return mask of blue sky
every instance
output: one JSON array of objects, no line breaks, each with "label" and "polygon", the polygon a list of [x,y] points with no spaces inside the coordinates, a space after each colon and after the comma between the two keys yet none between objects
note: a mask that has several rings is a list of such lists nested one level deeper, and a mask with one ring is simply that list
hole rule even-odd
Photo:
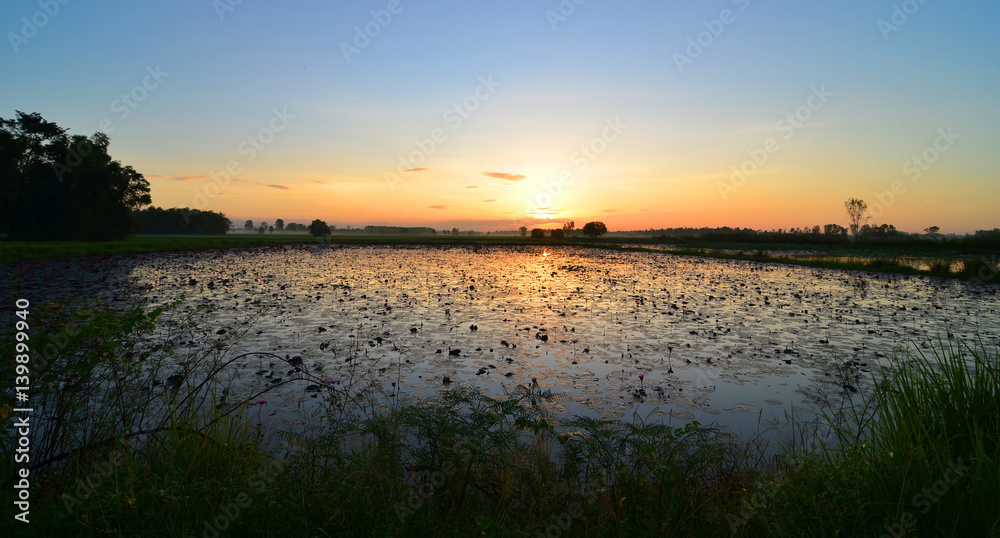
[{"label": "blue sky", "polygon": [[[390,1],[341,2],[244,0],[230,10],[228,0],[163,3],[69,1],[53,16],[41,16],[45,2],[6,1],[0,8],[5,45],[0,52],[0,117],[35,111],[76,133],[93,133],[105,118],[111,122],[112,154],[148,176],[156,206],[201,206],[237,219],[305,221],[318,217],[339,225],[410,224],[490,230],[600,219],[614,229],[720,225],[783,228],[843,221],[843,200],[856,195],[874,204],[898,179],[906,182],[874,220],[912,231],[939,224],[946,233],[996,227],[1000,74],[1000,34],[994,29],[1000,6],[988,3],[925,1],[768,2],[751,0],[702,2],[512,1],[503,3]],[[804,106],[815,87],[833,94],[787,137],[776,122]],[[731,169],[742,166],[771,137],[781,146],[741,184],[734,184]],[[917,180],[905,175],[906,163],[936,144],[943,149]],[[413,151],[423,151],[422,164],[393,184],[385,178]],[[280,130],[249,161],[246,140],[279,123]],[[235,160],[240,170],[235,180],[211,187],[212,176]],[[378,33],[346,59],[343,51],[367,25]],[[626,128],[612,141],[594,142],[615,119]],[[474,105],[457,127],[446,113],[462,102]],[[590,145],[602,150],[582,167],[572,156]],[[878,22],[893,23],[894,6],[913,12],[893,31]],[[419,147],[439,128],[446,139],[427,152]],[[162,73],[153,89],[136,89],[150,72]],[[124,117],[122,93],[142,96]],[[958,137],[942,144],[938,131],[950,127]],[[34,35],[21,17],[45,22]],[[675,54],[697,53],[679,70]],[[496,83],[489,94],[481,86],[484,79]],[[271,122],[277,109],[288,124]],[[688,49],[700,37],[707,47]]]}]

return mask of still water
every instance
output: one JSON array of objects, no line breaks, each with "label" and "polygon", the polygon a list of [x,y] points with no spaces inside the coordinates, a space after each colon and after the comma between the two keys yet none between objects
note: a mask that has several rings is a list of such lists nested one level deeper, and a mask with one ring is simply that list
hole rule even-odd
[{"label": "still water", "polygon": [[[595,249],[524,247],[405,247],[314,245],[35,262],[6,267],[13,290],[59,302],[85,294],[101,295],[113,305],[125,283],[141,291],[151,306],[184,298],[179,310],[199,328],[184,344],[199,349],[241,330],[246,332],[227,353],[234,355],[254,351],[301,357],[306,368],[347,391],[374,386],[387,403],[423,400],[442,389],[465,383],[493,396],[527,383],[551,390],[555,400],[544,406],[558,417],[586,416],[625,419],[638,416],[679,426],[691,420],[722,425],[743,436],[759,430],[763,423],[792,414],[808,417],[814,411],[802,390],[822,384],[829,390],[852,392],[907,344],[918,349],[928,341],[979,337],[990,346],[1000,345],[997,286],[947,280]],[[281,385],[268,395],[265,417],[273,425],[292,423],[318,401],[306,382]],[[234,380],[248,391],[297,375],[269,358],[249,358],[234,365]]]}]

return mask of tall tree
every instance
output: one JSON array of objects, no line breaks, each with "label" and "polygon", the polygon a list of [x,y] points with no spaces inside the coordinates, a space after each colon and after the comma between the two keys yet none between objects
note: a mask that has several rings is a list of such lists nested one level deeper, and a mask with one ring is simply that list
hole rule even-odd
[{"label": "tall tree", "polygon": [[283,219],[278,218],[280,219],[276,219],[274,226],[276,230],[280,231],[284,230],[284,223]]},{"label": "tall tree", "polygon": [[856,198],[852,198],[844,202],[849,221],[849,228],[853,242],[857,240],[861,232],[863,224],[869,220],[867,213],[868,205],[862,199]]},{"label": "tall tree", "polygon": [[9,233],[12,239],[31,240],[120,240],[135,232],[138,226],[133,212],[150,203],[149,185],[144,176],[129,166],[112,159],[107,150],[111,140],[104,134],[66,136],[66,130],[34,113],[28,115],[17,110],[15,119],[0,119],[0,206],[0,233]]},{"label": "tall tree", "polygon": [[249,219],[245,221],[244,228],[246,230],[254,230],[255,228],[253,221]]}]

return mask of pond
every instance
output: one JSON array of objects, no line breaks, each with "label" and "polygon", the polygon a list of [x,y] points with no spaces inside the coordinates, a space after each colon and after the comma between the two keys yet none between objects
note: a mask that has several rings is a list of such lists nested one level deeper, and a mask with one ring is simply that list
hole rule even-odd
[{"label": "pond", "polygon": [[[635,252],[565,247],[404,247],[313,244],[296,246],[91,258],[14,264],[4,268],[13,291],[37,304],[43,300],[66,301],[83,293],[99,295],[113,305],[127,282],[141,291],[151,306],[183,298],[180,308],[203,333],[186,344],[201,348],[242,328],[250,329],[228,353],[263,352],[302,358],[304,366],[348,391],[375,386],[387,403],[424,400],[442,389],[465,383],[493,396],[529,383],[551,391],[555,399],[544,406],[557,417],[588,416],[631,420],[634,415],[679,426],[691,420],[725,426],[742,435],[751,435],[772,419],[815,412],[802,390],[826,381],[835,391],[852,392],[906,345],[925,346],[927,341],[980,338],[990,346],[1000,345],[997,287],[979,283]],[[318,401],[303,383],[290,383],[268,395],[265,415],[270,424],[292,424]],[[240,361],[235,378],[249,390],[296,374],[269,358]]]}]

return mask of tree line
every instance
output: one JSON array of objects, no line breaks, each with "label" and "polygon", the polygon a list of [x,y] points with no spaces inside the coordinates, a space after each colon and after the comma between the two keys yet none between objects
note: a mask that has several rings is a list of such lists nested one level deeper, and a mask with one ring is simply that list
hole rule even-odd
[{"label": "tree line", "polygon": [[34,113],[28,114],[18,111],[14,119],[0,119],[0,233],[8,235],[10,240],[122,240],[139,229],[135,211],[151,203],[148,180],[131,167],[111,158],[108,152],[109,138],[101,132],[90,136],[68,135],[66,130]]}]

